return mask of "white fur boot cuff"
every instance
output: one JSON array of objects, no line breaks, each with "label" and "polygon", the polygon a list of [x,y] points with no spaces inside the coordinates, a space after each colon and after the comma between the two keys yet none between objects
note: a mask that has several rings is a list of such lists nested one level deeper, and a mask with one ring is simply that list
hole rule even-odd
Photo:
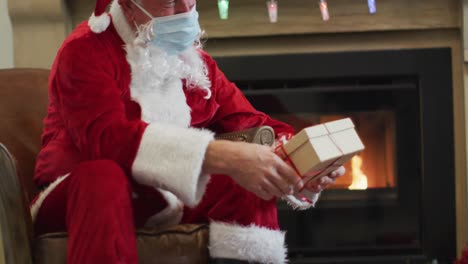
[{"label": "white fur boot cuff", "polygon": [[286,263],[286,259],[287,251],[285,247],[285,233],[277,230],[273,230],[252,225],[250,226],[243,226],[218,222],[211,222],[210,226],[209,249],[211,258],[219,258],[245,260],[251,262],[278,264]]}]

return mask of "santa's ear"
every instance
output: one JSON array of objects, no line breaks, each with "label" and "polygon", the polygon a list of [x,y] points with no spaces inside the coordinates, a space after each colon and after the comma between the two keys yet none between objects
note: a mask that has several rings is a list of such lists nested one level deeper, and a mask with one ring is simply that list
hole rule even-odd
[{"label": "santa's ear", "polygon": [[121,7],[123,13],[127,19],[129,21],[133,21],[135,18],[135,13],[134,4],[129,0],[118,0],[118,3]]},{"label": "santa's ear", "polygon": [[128,7],[131,3],[131,1],[129,0],[118,0],[118,4],[123,7],[126,6]]}]

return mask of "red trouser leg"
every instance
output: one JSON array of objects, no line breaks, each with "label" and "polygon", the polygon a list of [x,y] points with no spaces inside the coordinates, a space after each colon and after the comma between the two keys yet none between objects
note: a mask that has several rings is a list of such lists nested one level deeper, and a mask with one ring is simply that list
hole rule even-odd
[{"label": "red trouser leg", "polygon": [[261,227],[265,227],[269,229],[278,230],[276,199],[266,201],[258,197],[254,194],[246,190],[234,182],[229,176],[223,175],[212,175],[202,200],[195,208],[185,208],[182,223],[207,223],[211,221],[220,221],[229,223],[233,223],[244,226],[254,225]]},{"label": "red trouser leg", "polygon": [[284,241],[284,233],[279,230],[277,216],[276,199],[265,201],[235,183],[230,177],[223,175],[213,175],[202,200],[195,208],[185,208],[183,223],[210,223],[209,244],[210,256],[214,259],[232,259],[258,263],[282,264],[286,262],[287,254]]},{"label": "red trouser leg", "polygon": [[36,232],[42,233],[67,230],[69,235],[67,263],[105,263],[129,263],[134,264],[138,263],[134,222],[133,217],[130,181],[118,165],[111,161],[102,160],[82,163],[61,183],[47,196],[39,211],[35,224]]}]

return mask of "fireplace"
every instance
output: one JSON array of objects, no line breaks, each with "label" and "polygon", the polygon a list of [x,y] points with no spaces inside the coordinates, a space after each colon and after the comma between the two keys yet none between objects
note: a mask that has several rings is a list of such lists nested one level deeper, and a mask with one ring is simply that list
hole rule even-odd
[{"label": "fireplace", "polygon": [[291,263],[427,263],[435,260],[439,263],[451,263],[456,253],[453,124],[452,90],[450,48],[433,49],[369,51],[334,53],[225,57],[217,58],[218,64],[231,81],[235,82],[249,100],[256,108],[292,125],[298,130],[307,126],[346,117],[353,120],[366,148],[362,153],[346,164],[347,174],[329,189],[324,191],[316,207],[306,211],[295,211],[279,201],[279,217],[281,228],[287,231],[287,241]]}]

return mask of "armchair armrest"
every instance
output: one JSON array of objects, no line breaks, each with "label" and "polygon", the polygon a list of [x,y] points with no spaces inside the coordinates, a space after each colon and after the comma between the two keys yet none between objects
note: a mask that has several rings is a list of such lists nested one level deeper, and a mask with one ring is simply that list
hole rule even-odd
[{"label": "armchair armrest", "polygon": [[18,179],[15,161],[10,153],[5,146],[0,143],[0,230],[0,251],[2,251],[0,255],[0,263],[32,263],[31,255],[30,240],[32,236],[31,223],[28,207],[26,203],[25,195],[22,190],[22,184]]},{"label": "armchair armrest", "polygon": [[220,140],[245,141],[244,142],[254,143],[264,145],[272,146],[275,140],[275,136],[273,128],[269,126],[261,126],[248,129],[232,132],[219,134],[215,136],[215,139]]}]

